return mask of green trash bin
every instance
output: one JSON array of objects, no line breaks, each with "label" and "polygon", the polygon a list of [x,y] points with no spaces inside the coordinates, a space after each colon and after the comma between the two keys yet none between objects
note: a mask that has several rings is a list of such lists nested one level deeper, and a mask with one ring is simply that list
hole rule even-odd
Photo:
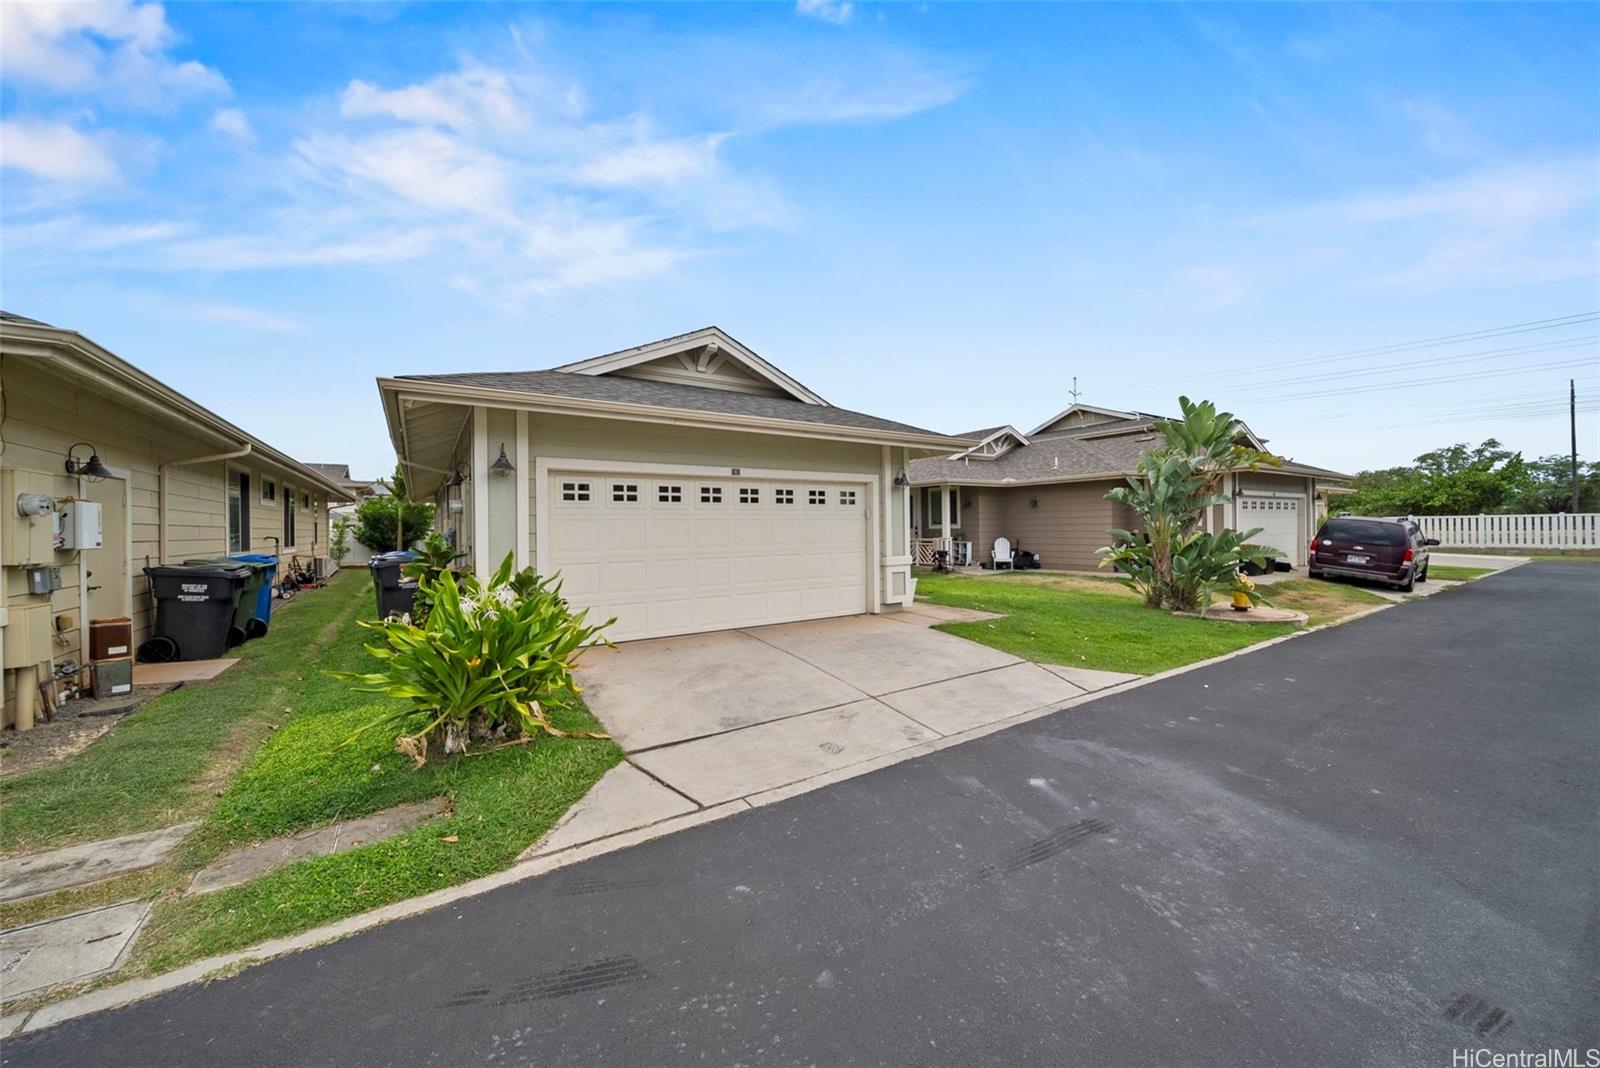
[{"label": "green trash bin", "polygon": [[257,611],[261,593],[276,565],[252,560],[243,560],[227,556],[190,558],[184,561],[185,566],[217,566],[249,569],[249,574],[234,614],[234,625],[249,638],[261,637],[267,633],[267,623],[258,617]]}]

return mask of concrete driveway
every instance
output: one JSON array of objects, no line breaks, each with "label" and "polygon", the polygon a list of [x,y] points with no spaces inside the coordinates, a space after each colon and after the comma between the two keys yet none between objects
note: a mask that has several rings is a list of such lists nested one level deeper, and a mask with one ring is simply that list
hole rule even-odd
[{"label": "concrete driveway", "polygon": [[635,642],[586,654],[577,673],[588,704],[629,755],[530,855],[554,851],[687,812],[750,797],[873,761],[915,754],[931,743],[1061,704],[1138,676],[1036,664],[929,628],[939,622],[990,617],[967,610],[920,605],[914,610],[891,615],[858,616]]}]

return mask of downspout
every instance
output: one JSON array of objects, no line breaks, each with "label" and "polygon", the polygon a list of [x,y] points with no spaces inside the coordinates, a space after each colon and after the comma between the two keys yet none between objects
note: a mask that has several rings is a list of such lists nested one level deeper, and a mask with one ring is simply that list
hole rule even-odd
[{"label": "downspout", "polygon": [[[159,478],[158,534],[158,563],[166,564],[169,554],[168,536],[169,468],[176,466],[187,466],[242,458],[251,454],[253,446],[248,442],[241,448],[231,451],[163,462],[158,466]],[[226,526],[226,508],[223,521]]]}]

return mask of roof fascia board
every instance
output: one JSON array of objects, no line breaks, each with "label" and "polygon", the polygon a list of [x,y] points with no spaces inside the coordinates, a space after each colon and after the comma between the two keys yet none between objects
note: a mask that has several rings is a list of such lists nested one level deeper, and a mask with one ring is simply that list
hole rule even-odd
[{"label": "roof fascia board", "polygon": [[714,342],[719,345],[719,354],[730,355],[754,373],[782,389],[796,399],[807,403],[826,406],[827,401],[717,327],[708,327],[688,334],[647,344],[635,348],[559,366],[552,369],[561,372],[589,375],[599,375],[655,360],[665,356],[688,352]]},{"label": "roof fascia board", "polygon": [[[276,449],[132,365],[76,331],[6,321],[3,334],[12,350],[22,354],[52,357],[67,364],[72,373],[95,381],[105,388],[141,402],[158,415],[178,415],[197,424],[204,431],[231,444],[250,444],[253,458],[267,461],[299,480],[307,479],[341,500],[355,499],[347,488]],[[19,347],[13,343],[19,340],[25,343]]]},{"label": "roof fascia board", "polygon": [[[967,440],[940,435],[909,434],[836,425],[764,418],[557,396],[527,392],[380,378],[380,390],[393,393],[399,400],[462,404],[479,403],[510,409],[635,421],[878,444],[902,445],[939,451],[966,446]],[[391,439],[395,437],[395,423],[391,421]]]},{"label": "roof fascia board", "polygon": [[[1008,425],[998,429],[967,449],[951,455],[949,459],[959,459],[969,456],[993,441],[1005,435],[1009,434],[1017,439],[1018,445],[1012,448],[1030,445],[1029,439],[1014,428]],[[1004,452],[988,457],[982,459],[995,459]],[[1008,449],[1003,452],[1012,451]]]},{"label": "roof fascia board", "polygon": [[1089,412],[1130,419],[1139,418],[1137,413],[1115,410],[1077,403],[1074,403],[1029,432],[1031,436],[1044,431],[1053,424],[1076,411]]}]

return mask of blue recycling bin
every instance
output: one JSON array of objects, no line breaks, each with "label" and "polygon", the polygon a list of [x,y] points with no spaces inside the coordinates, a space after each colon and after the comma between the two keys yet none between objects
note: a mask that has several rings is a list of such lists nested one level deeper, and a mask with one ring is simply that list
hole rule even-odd
[{"label": "blue recycling bin", "polygon": [[230,554],[230,558],[252,563],[262,564],[271,566],[266,575],[266,580],[258,596],[255,618],[261,622],[262,634],[270,623],[270,618],[273,593],[276,587],[276,578],[279,558],[273,554],[257,553]]}]

